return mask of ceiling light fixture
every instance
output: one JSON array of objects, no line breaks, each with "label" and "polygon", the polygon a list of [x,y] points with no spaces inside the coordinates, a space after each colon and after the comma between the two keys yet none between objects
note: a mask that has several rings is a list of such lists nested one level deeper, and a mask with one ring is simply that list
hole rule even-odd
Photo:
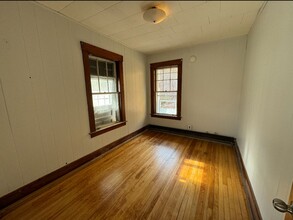
[{"label": "ceiling light fixture", "polygon": [[153,7],[149,9],[144,12],[143,16],[144,20],[147,20],[145,21],[149,22],[156,24],[159,23],[165,19],[166,17],[167,16],[165,11],[156,7]]}]

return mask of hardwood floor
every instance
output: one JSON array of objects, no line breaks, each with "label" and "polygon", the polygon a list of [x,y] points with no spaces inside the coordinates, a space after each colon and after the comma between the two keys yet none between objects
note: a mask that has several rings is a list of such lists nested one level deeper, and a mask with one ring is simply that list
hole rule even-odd
[{"label": "hardwood floor", "polygon": [[2,210],[2,219],[195,219],[199,220],[206,219],[229,219],[233,220],[250,219],[244,191],[242,187],[235,151],[231,146],[153,131],[147,131],[109,153],[91,162],[77,170],[65,176],[6,209]]}]

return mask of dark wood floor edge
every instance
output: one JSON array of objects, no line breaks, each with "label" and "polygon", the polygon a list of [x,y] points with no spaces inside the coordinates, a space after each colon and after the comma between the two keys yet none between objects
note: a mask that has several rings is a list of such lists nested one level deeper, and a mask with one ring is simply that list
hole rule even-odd
[{"label": "dark wood floor edge", "polygon": [[6,207],[24,197],[39,189],[48,184],[79,167],[101,155],[111,150],[126,141],[136,136],[146,130],[149,126],[147,125],[113,142],[101,148],[70,163],[40,178],[9,193],[5,195],[0,198],[0,210]]},{"label": "dark wood floor edge", "polygon": [[228,144],[235,145],[236,141],[237,140],[233,137],[219,135],[215,134],[200,132],[196,131],[186,130],[175,128],[161,126],[155,125],[149,125],[148,129],[152,130],[163,131],[170,133],[178,134],[183,135],[190,137],[197,138],[210,141],[214,141]]},{"label": "dark wood floor edge", "polygon": [[238,164],[240,169],[241,176],[245,192],[247,196],[248,202],[247,200],[248,206],[249,209],[250,207],[251,215],[253,216],[251,216],[253,220],[262,220],[262,218],[257,202],[252,186],[243,161],[239,148],[239,147],[236,140],[234,148],[236,152]]},{"label": "dark wood floor edge", "polygon": [[160,131],[165,132],[182,135],[190,137],[197,138],[205,140],[218,142],[232,145],[234,148],[236,153],[238,165],[240,169],[240,171],[241,177],[245,192],[247,196],[247,205],[251,214],[252,219],[255,220],[262,220],[262,218],[260,212],[252,186],[250,181],[245,167],[243,161],[237,142],[236,138],[232,137],[225,136],[213,134],[194,131],[185,130],[181,129],[167,127],[155,125],[149,125],[148,128],[150,130]]}]

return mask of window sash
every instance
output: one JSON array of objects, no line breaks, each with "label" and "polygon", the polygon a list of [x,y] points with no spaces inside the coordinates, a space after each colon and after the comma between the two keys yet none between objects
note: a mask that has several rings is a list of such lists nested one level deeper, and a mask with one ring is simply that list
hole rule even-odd
[{"label": "window sash", "polygon": [[120,95],[119,93],[103,94],[105,93],[101,94],[96,94],[92,95],[93,103],[94,115],[95,125],[97,130],[110,125],[113,124],[120,122],[121,117],[120,114],[120,108],[119,103]]},{"label": "window sash", "polygon": [[[155,94],[156,92],[155,99],[156,107],[155,112],[158,114],[168,115],[175,116],[177,115],[177,103],[178,81],[178,67],[179,66],[176,65],[172,66],[168,66],[156,69],[155,72]],[[176,81],[176,90],[172,90],[172,81]],[[172,79],[171,74],[172,73],[176,73],[177,76],[176,79]],[[158,84],[160,83],[162,84],[164,89],[160,90]],[[175,96],[177,100],[171,100],[167,98],[169,98],[173,96]],[[161,74],[163,79],[159,79],[158,74]],[[164,99],[162,94],[166,94],[165,99]],[[173,105],[173,108],[169,107]],[[175,78],[174,75],[173,78]],[[169,93],[169,97],[168,96]]]},{"label": "window sash", "polygon": [[[118,92],[118,81],[116,71],[116,63],[110,60],[104,59],[91,55],[89,55],[89,60],[95,62],[94,71],[96,74],[92,74],[90,75],[91,79],[91,88],[92,94],[95,93]],[[105,75],[101,75],[100,72],[100,64],[103,63],[105,64]],[[98,85],[96,89],[94,91],[96,92],[93,92],[93,80],[96,79],[97,79],[97,83]],[[113,76],[109,76],[109,69],[108,64],[111,64],[113,69],[111,72],[113,72]],[[110,88],[110,84],[112,84],[112,88]],[[90,67],[93,68],[93,66]],[[104,86],[101,85],[105,84],[104,85]],[[106,83],[106,87],[105,85]]]},{"label": "window sash", "polygon": [[[120,105],[119,101],[120,97],[120,93],[118,91],[118,81],[116,77],[117,76],[115,68],[115,62],[90,55],[89,58],[92,62],[91,63],[95,65],[91,67],[93,71],[91,77],[91,88],[92,86],[91,93],[92,97],[94,114],[95,125],[96,131],[102,128],[118,122],[120,121]],[[93,84],[94,80],[92,79],[97,79],[98,87],[95,89],[93,89]],[[112,65],[112,69],[111,74],[108,68]]]},{"label": "window sash", "polygon": [[[151,64],[151,117],[157,117],[166,118],[180,120],[181,118],[181,91],[182,85],[181,87],[182,79],[182,59],[178,60],[174,60]],[[176,94],[175,95],[172,100],[168,100],[169,97],[166,96],[164,101],[164,95],[170,93]],[[164,108],[162,111],[162,106]]]},{"label": "window sash", "polygon": [[[92,138],[96,136],[107,132],[120,127],[126,125],[125,108],[125,104],[123,78],[123,56],[92,45],[88,44],[84,42],[80,42],[82,51],[83,62],[84,66],[85,80],[86,90],[88,109],[89,122],[90,128],[90,133],[89,133]],[[101,128],[96,128],[94,107],[93,98],[94,95],[107,95],[109,93],[108,95],[115,95],[116,92],[118,106],[117,111],[119,114],[119,123],[110,124],[109,126]],[[92,87],[91,77],[101,77],[96,79],[98,83],[97,82],[93,91]],[[104,89],[100,87],[101,85],[100,81],[104,76],[108,85],[104,87]],[[96,62],[101,62],[103,63],[101,68],[102,74],[98,74],[99,64]],[[107,80],[113,80],[115,77],[115,81],[110,85]],[[95,63],[90,61],[93,56],[96,63]]]},{"label": "window sash", "polygon": [[177,97],[178,93],[176,92],[157,92],[156,95],[156,113],[159,114],[175,116],[177,115]]},{"label": "window sash", "polygon": [[172,92],[178,91],[178,66],[176,65],[172,65],[174,66],[167,66],[155,69],[155,92]]}]

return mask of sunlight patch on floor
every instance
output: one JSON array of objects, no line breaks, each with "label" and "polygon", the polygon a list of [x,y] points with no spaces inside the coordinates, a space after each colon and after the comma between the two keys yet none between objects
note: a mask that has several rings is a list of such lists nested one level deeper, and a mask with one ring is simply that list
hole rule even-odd
[{"label": "sunlight patch on floor", "polygon": [[187,183],[200,184],[202,183],[203,168],[204,168],[205,164],[202,162],[190,159],[184,159],[184,161],[180,169],[179,177],[179,181],[183,183]]}]

